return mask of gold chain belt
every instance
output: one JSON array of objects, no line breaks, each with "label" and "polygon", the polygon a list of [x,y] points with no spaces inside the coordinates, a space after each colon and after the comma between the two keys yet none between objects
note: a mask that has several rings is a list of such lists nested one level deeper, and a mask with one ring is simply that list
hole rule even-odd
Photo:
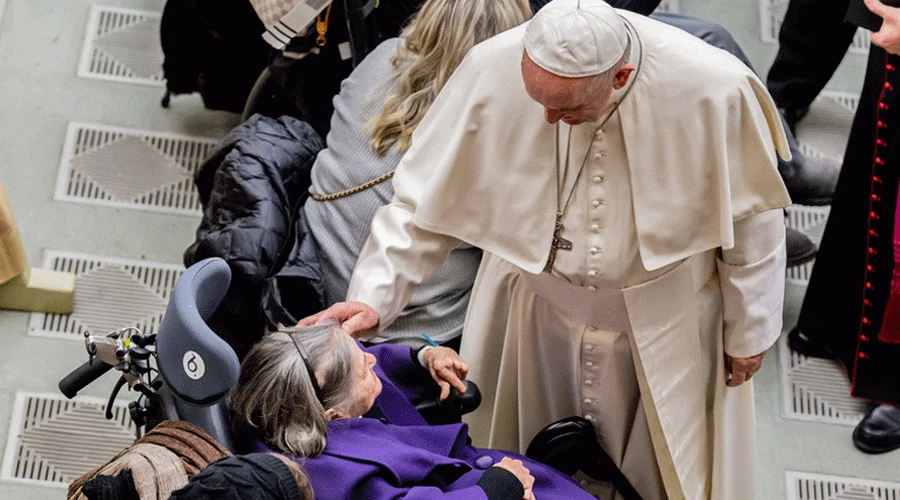
[{"label": "gold chain belt", "polygon": [[336,193],[320,195],[318,194],[310,193],[311,198],[316,201],[330,201],[346,197],[363,191],[381,183],[393,177],[395,170],[393,170],[377,178],[358,186],[342,191]]}]

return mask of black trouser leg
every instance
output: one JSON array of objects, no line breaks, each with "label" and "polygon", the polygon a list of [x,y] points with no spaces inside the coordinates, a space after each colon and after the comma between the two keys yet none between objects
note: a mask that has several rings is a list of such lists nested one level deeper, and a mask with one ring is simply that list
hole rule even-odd
[{"label": "black trouser leg", "polygon": [[790,121],[795,122],[797,113],[807,108],[832,76],[842,60],[854,37],[857,27],[843,22],[850,0],[790,0],[779,35],[779,50],[767,77],[767,87],[779,107],[786,110]]}]

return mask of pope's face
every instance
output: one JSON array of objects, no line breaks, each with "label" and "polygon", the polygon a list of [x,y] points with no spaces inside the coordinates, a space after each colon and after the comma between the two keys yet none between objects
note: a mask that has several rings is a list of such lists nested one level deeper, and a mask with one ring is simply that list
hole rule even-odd
[{"label": "pope's face", "polygon": [[[545,119],[550,123],[561,121],[570,125],[578,125],[582,123],[598,121],[611,102],[615,84],[619,84],[618,73],[615,81],[607,83],[596,77],[568,78],[555,75],[538,66],[528,57],[527,53],[523,53],[521,69],[526,89],[530,97],[544,107]],[[624,78],[627,82],[629,69]]]}]

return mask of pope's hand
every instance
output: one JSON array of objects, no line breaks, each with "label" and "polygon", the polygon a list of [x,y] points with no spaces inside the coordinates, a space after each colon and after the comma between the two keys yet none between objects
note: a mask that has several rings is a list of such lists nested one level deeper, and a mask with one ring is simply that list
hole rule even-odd
[{"label": "pope's hand", "polygon": [[871,34],[871,42],[892,54],[900,54],[900,9],[886,5],[879,0],[864,0],[866,6],[869,10],[883,19],[882,25],[879,31]]},{"label": "pope's hand", "polygon": [[433,379],[441,387],[440,400],[445,400],[449,395],[451,386],[455,387],[463,395],[466,390],[466,386],[462,382],[468,374],[468,367],[454,350],[446,347],[435,347],[425,351],[423,355],[423,359],[425,366],[429,371]]},{"label": "pope's hand", "polygon": [[729,387],[737,387],[751,379],[754,374],[760,369],[765,352],[746,358],[740,358],[732,357],[725,353],[725,360],[726,368],[730,373],[732,377],[725,383]]},{"label": "pope's hand", "polygon": [[337,320],[345,332],[356,338],[370,338],[374,335],[380,319],[378,313],[369,306],[361,302],[341,302],[333,305],[327,309],[316,314],[304,318],[298,322],[298,326],[310,326],[331,319]]}]

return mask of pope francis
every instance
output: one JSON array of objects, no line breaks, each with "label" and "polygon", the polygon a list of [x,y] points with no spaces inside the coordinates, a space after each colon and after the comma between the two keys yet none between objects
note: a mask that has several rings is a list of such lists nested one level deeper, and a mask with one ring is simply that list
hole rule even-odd
[{"label": "pope francis", "polygon": [[601,442],[644,499],[753,499],[755,428],[751,377],[781,330],[785,258],[783,208],[791,203],[776,168],[776,152],[790,159],[780,119],[762,83],[740,60],[678,29],[611,7],[600,0],[553,0],[529,22],[475,46],[431,105],[394,177],[395,199],[378,212],[350,283],[347,300],[300,323],[338,318],[347,332],[363,338],[393,322],[415,291],[462,241],[486,250],[471,299],[460,350],[485,398],[480,408],[468,418],[475,441],[482,446],[522,450],[546,423],[577,414],[594,422]]}]

